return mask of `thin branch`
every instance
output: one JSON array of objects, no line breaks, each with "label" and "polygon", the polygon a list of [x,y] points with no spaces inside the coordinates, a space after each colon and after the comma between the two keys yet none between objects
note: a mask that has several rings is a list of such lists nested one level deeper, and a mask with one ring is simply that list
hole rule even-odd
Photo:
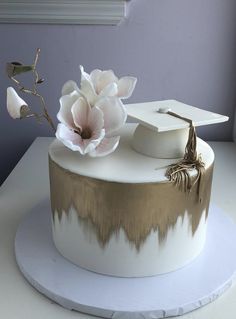
[{"label": "thin branch", "polygon": [[10,76],[10,79],[15,83],[19,90],[19,91],[23,92],[27,94],[30,94],[38,98],[39,98],[43,114],[41,115],[36,114],[38,113],[33,113],[26,117],[31,117],[35,116],[38,120],[42,117],[46,119],[53,130],[55,132],[56,132],[56,128],[47,110],[46,104],[44,99],[42,95],[37,91],[37,86],[39,79],[39,75],[36,69],[37,64],[39,59],[40,49],[38,48],[36,52],[35,59],[33,65],[33,70],[32,70],[34,77],[33,87],[32,89],[24,87],[19,80],[17,80],[14,76]]}]

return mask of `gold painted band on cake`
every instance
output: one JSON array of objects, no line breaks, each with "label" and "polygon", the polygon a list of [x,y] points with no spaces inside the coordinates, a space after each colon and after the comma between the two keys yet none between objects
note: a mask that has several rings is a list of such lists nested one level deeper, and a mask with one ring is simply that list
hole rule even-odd
[{"label": "gold painted band on cake", "polygon": [[58,214],[59,220],[63,214],[68,214],[71,208],[75,208],[80,223],[92,228],[96,234],[98,241],[102,247],[107,243],[112,235],[118,233],[120,229],[123,229],[129,242],[133,244],[138,250],[152,230],[158,230],[159,240],[162,241],[165,239],[169,229],[174,227],[179,216],[183,217],[187,212],[192,228],[192,232],[193,236],[198,227],[202,214],[206,213],[207,216],[210,199],[213,165],[206,169],[205,173],[201,180],[202,196],[201,202],[198,201],[197,190],[197,186],[194,186],[190,193],[182,192],[170,182],[146,183],[126,183],[112,182],[101,180],[79,175],[71,172],[61,167],[57,164],[49,157],[50,186],[51,190],[51,204],[53,215]]}]

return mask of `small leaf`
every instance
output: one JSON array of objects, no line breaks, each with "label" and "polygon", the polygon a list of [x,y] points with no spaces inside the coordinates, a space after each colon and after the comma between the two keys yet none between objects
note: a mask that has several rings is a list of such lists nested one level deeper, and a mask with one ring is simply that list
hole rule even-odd
[{"label": "small leaf", "polygon": [[22,63],[18,62],[11,62],[11,64],[19,66],[20,65],[22,65]]},{"label": "small leaf", "polygon": [[44,82],[44,78],[43,80],[42,78],[38,80],[37,83],[38,84],[40,84]]},{"label": "small leaf", "polygon": [[12,77],[19,74],[27,72],[34,70],[34,66],[32,65],[23,65],[18,62],[14,62],[10,63],[7,63],[6,66],[6,71],[8,76],[11,77]]}]

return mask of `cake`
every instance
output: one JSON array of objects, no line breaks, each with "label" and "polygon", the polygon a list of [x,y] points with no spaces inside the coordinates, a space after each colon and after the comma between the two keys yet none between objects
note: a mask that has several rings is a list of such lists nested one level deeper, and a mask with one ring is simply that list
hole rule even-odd
[{"label": "cake", "polygon": [[[102,274],[123,277],[141,277],[158,275],[179,269],[194,260],[203,250],[206,238],[208,209],[209,208],[214,158],[214,153],[207,143],[198,138],[196,150],[204,167],[204,173],[200,175],[198,169],[190,169],[188,173],[189,180],[184,182],[185,187],[188,182],[192,183],[191,189],[185,190],[171,181],[167,174],[168,168],[181,160],[185,153],[190,131],[188,122],[183,119],[183,114],[193,121],[195,126],[217,123],[228,119],[224,116],[194,108],[173,100],[127,105],[128,115],[139,123],[126,124],[119,132],[120,140],[118,148],[112,153],[104,157],[95,157],[85,156],[68,148],[60,140],[54,140],[49,149],[49,163],[52,217],[52,230],[54,243],[58,251],[71,262],[85,269]],[[162,114],[170,110],[176,113]],[[161,111],[156,114],[156,109]],[[182,119],[177,117],[182,115]]]},{"label": "cake", "polygon": [[[214,160],[214,153],[208,144],[197,137],[195,127],[228,121],[226,116],[210,112],[173,100],[158,101],[123,105],[121,100],[130,97],[135,87],[137,79],[131,76],[118,78],[112,70],[94,70],[88,75],[81,66],[81,77],[80,88],[72,79],[64,84],[57,117],[60,123],[56,126],[49,114],[43,97],[37,90],[37,85],[44,83],[36,69],[40,50],[37,49],[34,63],[28,66],[15,61],[7,65],[7,73],[21,91],[38,97],[43,113],[36,113],[17,93],[13,87],[7,88],[7,110],[12,118],[19,119],[32,117],[39,121],[46,120],[57,136],[49,148],[49,164],[52,232],[48,231],[48,201],[36,207],[19,227],[15,242],[16,259],[21,271],[34,287],[64,307],[105,317],[156,317],[179,315],[197,308],[213,300],[230,285],[234,269],[229,258],[232,247],[218,235],[218,227],[224,232],[234,232],[229,222],[215,210],[209,221],[209,244],[203,252],[207,238],[207,228]],[[31,71],[34,75],[33,89],[25,89],[14,76]],[[209,265],[222,259],[222,249],[218,249],[217,240],[225,250],[225,273],[212,272]],[[181,285],[182,289],[179,298],[175,298]],[[107,299],[107,291],[115,292]],[[128,114],[133,123],[126,123]],[[202,278],[211,278],[206,283]],[[55,245],[51,245],[51,234]]]}]

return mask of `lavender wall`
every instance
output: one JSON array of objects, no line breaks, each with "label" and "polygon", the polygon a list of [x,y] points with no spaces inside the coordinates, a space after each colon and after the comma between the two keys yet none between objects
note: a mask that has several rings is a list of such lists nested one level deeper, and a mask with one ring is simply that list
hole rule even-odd
[{"label": "lavender wall", "polygon": [[[118,26],[89,26],[15,25],[5,24],[0,25],[0,128],[0,181],[4,180],[19,159],[36,136],[47,136],[52,133],[45,125],[38,126],[32,121],[14,121],[8,117],[5,108],[5,92],[10,83],[4,73],[4,66],[6,61],[19,60],[28,63],[32,60],[36,48],[40,47],[42,51],[39,68],[46,81],[41,90],[48,102],[50,112],[54,119],[58,109],[58,100],[62,84],[68,79],[79,80],[78,64],[83,64],[88,71],[98,67],[103,69],[112,68],[119,75],[131,74],[138,77],[138,83],[135,92],[129,102],[137,102],[173,98],[210,110],[228,115],[233,119],[236,100],[236,0],[130,0],[129,5],[129,13],[127,19]],[[199,135],[209,140],[232,140],[233,120],[227,123],[199,129]]]}]

